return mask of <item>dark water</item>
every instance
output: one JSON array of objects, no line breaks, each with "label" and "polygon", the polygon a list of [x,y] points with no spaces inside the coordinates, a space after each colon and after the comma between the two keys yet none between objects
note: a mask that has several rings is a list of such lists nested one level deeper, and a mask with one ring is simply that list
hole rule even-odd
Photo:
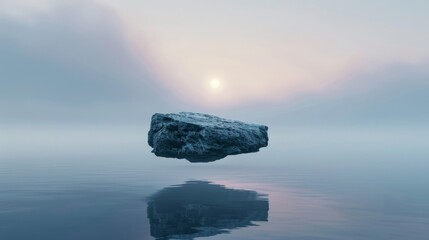
[{"label": "dark water", "polygon": [[270,145],[259,153],[228,157],[213,163],[203,164],[191,164],[184,160],[158,158],[152,155],[146,143],[146,128],[104,128],[82,127],[75,129],[52,127],[48,129],[4,129],[0,142],[0,240],[34,239],[53,240],[74,239],[113,239],[190,239],[202,237],[206,239],[386,239],[429,239],[429,131],[425,129],[348,129],[296,129],[270,128]]}]

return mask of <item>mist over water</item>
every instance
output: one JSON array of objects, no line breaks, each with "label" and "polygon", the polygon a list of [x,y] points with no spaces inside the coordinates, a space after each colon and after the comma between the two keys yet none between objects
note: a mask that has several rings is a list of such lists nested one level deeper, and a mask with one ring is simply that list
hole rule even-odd
[{"label": "mist over water", "polygon": [[[162,236],[186,238],[207,236],[208,239],[423,239],[428,235],[429,213],[429,192],[425,186],[429,179],[425,171],[429,166],[428,159],[429,140],[425,129],[319,128],[289,128],[272,126],[269,146],[257,153],[231,156],[213,163],[193,164],[184,160],[155,157],[146,142],[147,126],[85,127],[81,126],[76,129],[64,127],[48,128],[24,132],[8,128],[1,139],[2,147],[0,157],[0,239],[156,239]],[[163,215],[172,217],[183,230],[168,230],[172,235],[155,233],[153,228],[162,229],[147,211],[155,206],[150,199],[166,189],[175,189],[179,192],[191,182],[197,183],[204,195],[213,190],[213,199],[205,200],[198,195],[193,202],[192,195],[179,194],[184,200],[178,205],[178,198],[172,197],[163,198]],[[232,213],[239,198],[231,198],[229,191],[250,200],[247,196],[262,194],[270,206],[265,218],[258,217],[258,205],[248,205],[248,211]],[[226,215],[217,219],[208,206],[216,206],[216,213],[225,209]]]}]

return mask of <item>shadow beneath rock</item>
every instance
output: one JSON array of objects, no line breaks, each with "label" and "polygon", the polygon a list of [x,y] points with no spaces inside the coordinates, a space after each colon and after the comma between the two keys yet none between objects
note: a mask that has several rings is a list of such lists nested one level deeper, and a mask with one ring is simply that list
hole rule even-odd
[{"label": "shadow beneath rock", "polygon": [[234,189],[229,189],[224,186],[202,181],[189,181],[184,184],[165,188],[161,190],[149,198],[147,212],[150,223],[150,227],[151,235],[157,239],[191,239],[199,237],[206,237],[229,232],[232,229],[254,226],[253,221],[268,221],[268,215],[269,205],[267,197],[254,191]]}]

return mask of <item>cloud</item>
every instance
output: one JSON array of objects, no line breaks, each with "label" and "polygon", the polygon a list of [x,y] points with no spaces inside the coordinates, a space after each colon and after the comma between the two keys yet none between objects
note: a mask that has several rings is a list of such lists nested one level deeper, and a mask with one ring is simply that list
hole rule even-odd
[{"label": "cloud", "polygon": [[[112,8],[90,1],[67,1],[23,17],[0,15],[0,110],[0,123],[37,122],[46,123],[50,121],[134,121],[149,120],[152,112],[201,111],[244,120],[249,119],[264,123],[267,119],[284,124],[304,123],[313,124],[348,123],[423,122],[429,120],[429,114],[426,105],[429,100],[428,73],[429,62],[419,65],[399,64],[378,69],[358,71],[336,82],[330,79],[325,92],[304,92],[288,97],[289,89],[272,85],[270,75],[261,76],[265,72],[277,75],[277,71],[259,71],[262,79],[268,79],[254,83],[282,92],[285,98],[266,101],[253,97],[250,102],[230,107],[207,107],[201,95],[209,95],[219,102],[226,99],[225,95],[207,94],[200,85],[207,82],[201,81],[190,84],[200,95],[187,91],[173,75],[166,82],[159,74],[161,67],[155,63],[155,58],[146,48],[145,44],[135,45],[136,39],[129,36],[129,32],[119,16]],[[193,99],[190,103],[180,98],[178,92],[183,92],[187,97]],[[174,51],[164,54],[157,54],[169,59],[174,58]],[[246,84],[242,86],[233,91],[247,93]],[[163,68],[163,74],[174,72],[171,68]],[[249,74],[254,74],[254,69],[245,67]],[[269,92],[264,95],[268,98],[276,94]],[[281,61],[275,61],[280,67],[285,64]],[[216,59],[211,55],[207,55],[206,59]],[[237,59],[247,55],[237,54]],[[178,41],[173,36],[169,41]],[[189,53],[188,48],[184,48],[185,54]],[[172,31],[173,35],[183,33]],[[254,84],[250,79],[248,85]]]},{"label": "cloud", "polygon": [[[96,108],[103,108],[115,116],[115,105],[120,111],[124,112],[122,104],[141,109],[145,109],[157,104],[163,105],[156,95],[163,89],[157,84],[157,77],[153,69],[150,56],[133,45],[127,35],[127,30],[116,13],[108,7],[89,1],[75,1],[56,5],[47,12],[38,13],[29,18],[19,18],[0,16],[0,95],[2,120],[11,119],[31,118],[35,112],[43,111],[47,118],[51,117],[62,118],[54,115],[64,115],[64,118],[92,112],[96,112]],[[65,114],[69,111],[74,113]]]},{"label": "cloud", "polygon": [[284,124],[323,124],[331,125],[335,124],[358,125],[380,125],[399,124],[403,125],[426,124],[429,120],[429,108],[426,106],[429,101],[429,62],[416,65],[396,64],[377,70],[360,71],[349,77],[333,90],[324,94],[302,96],[291,103],[281,106],[277,106],[271,111],[280,112],[275,121]]}]

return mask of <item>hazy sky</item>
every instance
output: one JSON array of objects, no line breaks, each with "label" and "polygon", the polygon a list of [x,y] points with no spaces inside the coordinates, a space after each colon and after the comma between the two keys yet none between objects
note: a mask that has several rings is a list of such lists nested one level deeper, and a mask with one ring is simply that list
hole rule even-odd
[{"label": "hazy sky", "polygon": [[[221,109],[238,109],[250,106],[288,105],[309,95],[322,97],[354,92],[357,85],[362,89],[376,85],[398,85],[391,98],[399,101],[401,86],[417,80],[416,89],[428,89],[429,43],[429,2],[422,0],[401,1],[387,0],[358,1],[338,0],[310,1],[264,0],[184,0],[180,1],[112,0],[101,1],[67,0],[0,0],[0,50],[0,87],[2,112],[11,115],[23,108],[35,109],[34,104],[45,111],[61,108],[66,112],[92,105],[99,109],[122,109],[121,104],[137,108],[169,106],[164,109],[204,109],[208,112]],[[391,75],[390,69],[406,69],[399,74]],[[420,98],[408,104],[424,104]],[[65,111],[61,104],[68,104]]]}]

